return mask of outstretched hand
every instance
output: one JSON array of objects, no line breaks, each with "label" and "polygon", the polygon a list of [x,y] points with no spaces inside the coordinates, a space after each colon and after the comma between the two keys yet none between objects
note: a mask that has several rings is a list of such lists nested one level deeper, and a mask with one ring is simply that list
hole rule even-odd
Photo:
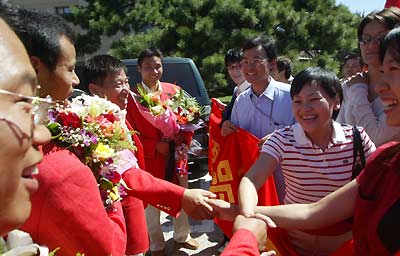
[{"label": "outstretched hand", "polygon": [[236,216],[239,214],[239,209],[238,205],[234,204],[230,204],[230,203],[223,200],[217,199],[209,199],[207,202],[213,209],[214,216],[222,220],[229,221],[234,221]]},{"label": "outstretched hand", "polygon": [[[216,217],[222,220],[229,221],[234,221],[236,217],[240,214],[240,210],[238,205],[236,204],[232,204],[223,200],[217,199],[208,199],[207,201],[208,203],[213,209],[215,217]],[[273,221],[272,219],[265,215],[258,213],[251,213],[253,214],[249,214],[246,216],[242,216],[249,218],[254,218],[258,219],[262,221],[270,228],[276,228],[277,226]]]},{"label": "outstretched hand", "polygon": [[216,198],[216,195],[211,192],[205,190],[199,189],[186,189],[183,196],[182,201],[182,208],[191,218],[196,219],[212,219],[214,216],[213,209],[208,202],[208,199],[212,198]]},{"label": "outstretched hand", "polygon": [[[256,236],[258,243],[258,247],[260,251],[262,251],[266,249],[267,234],[267,226],[265,222],[260,219],[254,218],[253,217],[249,218],[245,217],[242,215],[238,215],[235,220],[233,228],[233,232],[235,232],[240,229],[245,229],[249,230]],[[274,255],[272,254],[266,254],[269,255]]]}]

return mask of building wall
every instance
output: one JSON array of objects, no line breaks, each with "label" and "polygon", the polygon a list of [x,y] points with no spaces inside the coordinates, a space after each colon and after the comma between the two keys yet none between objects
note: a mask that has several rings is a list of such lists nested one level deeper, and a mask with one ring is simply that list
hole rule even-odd
[{"label": "building wall", "polygon": [[[62,7],[70,7],[76,5],[84,5],[87,3],[83,0],[10,0],[10,3],[28,9],[45,11],[54,13]],[[122,37],[122,33],[118,33],[116,36],[108,37],[102,36],[102,42],[101,46],[99,50],[92,54],[86,54],[83,56],[77,56],[77,62],[83,62],[95,55],[100,54],[105,54],[109,52],[112,42],[117,40]],[[76,34],[84,33],[84,30],[78,26],[71,24]]]}]

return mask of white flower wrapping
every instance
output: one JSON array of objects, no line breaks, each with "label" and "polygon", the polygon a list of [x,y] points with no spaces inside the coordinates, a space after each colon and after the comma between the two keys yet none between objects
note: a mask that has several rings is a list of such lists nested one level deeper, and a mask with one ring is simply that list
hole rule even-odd
[{"label": "white flower wrapping", "polygon": [[3,238],[0,238],[1,252],[1,256],[33,256],[37,255],[42,256],[49,256],[49,249],[46,247],[40,246],[34,243],[32,239],[28,233],[18,230],[14,230],[10,232],[9,231],[6,242]]}]

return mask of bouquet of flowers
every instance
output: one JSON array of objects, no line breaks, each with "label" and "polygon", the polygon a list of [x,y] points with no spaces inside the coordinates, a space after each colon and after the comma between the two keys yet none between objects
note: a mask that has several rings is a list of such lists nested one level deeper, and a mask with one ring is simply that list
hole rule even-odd
[{"label": "bouquet of flowers", "polygon": [[199,118],[204,114],[204,108],[197,102],[196,98],[192,97],[186,92],[181,89],[174,94],[175,95],[170,95],[170,99],[166,100],[166,104],[170,107],[175,115],[180,128],[180,130],[189,131],[194,131],[204,126],[203,120]]},{"label": "bouquet of flowers", "polygon": [[101,196],[105,209],[109,212],[114,210],[113,203],[120,200],[126,195],[127,188],[121,177],[124,171],[132,167],[137,167],[137,161],[131,151],[136,149],[125,123],[125,118],[126,112],[122,110],[116,105],[107,100],[97,97],[83,95],[73,99],[69,104],[63,105],[58,105],[53,109],[49,111],[49,122],[48,126],[52,135],[52,141],[59,146],[67,149],[74,153],[81,161],[91,169],[97,181]]},{"label": "bouquet of flowers", "polygon": [[175,163],[176,169],[179,175],[187,175],[188,173],[187,167],[188,161],[188,155],[193,136],[195,130],[202,128],[204,126],[204,122],[200,118],[204,113],[204,109],[197,101],[194,97],[192,97],[186,92],[182,88],[173,95],[170,95],[170,99],[166,100],[166,104],[171,108],[174,113],[176,117],[177,123],[179,125],[180,131],[176,139],[175,154]]},{"label": "bouquet of flowers", "polygon": [[168,105],[161,99],[159,95],[154,94],[145,92],[141,85],[138,83],[137,89],[139,94],[133,93],[134,99],[140,111],[141,115],[155,127],[156,127],[163,133],[164,137],[171,139],[175,137],[175,136],[179,130],[179,127],[176,121],[176,117]]}]

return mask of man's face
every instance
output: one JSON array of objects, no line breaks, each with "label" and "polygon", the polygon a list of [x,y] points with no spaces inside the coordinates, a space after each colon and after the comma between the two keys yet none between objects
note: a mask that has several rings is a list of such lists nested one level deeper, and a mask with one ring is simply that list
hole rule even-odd
[{"label": "man's face", "polygon": [[49,95],[55,100],[63,100],[67,98],[71,95],[74,86],[78,85],[80,81],[75,72],[76,54],[74,45],[70,42],[66,36],[61,36],[59,40],[60,44],[60,48],[61,52],[54,70],[51,70],[44,65],[41,65],[41,67],[38,71],[38,77],[41,88],[39,91],[42,97]]},{"label": "man's face", "polygon": [[250,49],[246,49],[244,52],[243,58],[241,62],[244,75],[247,81],[253,85],[263,84],[267,84],[269,77],[270,73],[271,65],[267,58],[266,53],[262,47],[258,46]]},{"label": "man's face", "polygon": [[157,84],[160,80],[162,76],[163,72],[163,70],[162,63],[160,58],[156,56],[152,56],[154,57],[148,57],[144,58],[140,66],[138,66],[138,71],[141,73],[142,79],[146,85],[150,85],[149,86]]},{"label": "man's face", "polygon": [[0,89],[4,90],[0,95],[0,198],[1,203],[0,212],[0,233],[1,235],[23,224],[29,216],[31,208],[30,196],[38,187],[38,181],[31,176],[36,164],[41,161],[42,157],[41,153],[32,145],[37,145],[49,142],[50,136],[49,131],[42,126],[35,126],[33,122],[32,113],[32,105],[30,101],[21,96],[7,94],[6,92],[28,96],[32,96],[35,88],[37,84],[36,75],[25,50],[22,44],[16,36],[6,24],[0,18],[0,65],[2,68],[0,72]]},{"label": "man's face", "polygon": [[236,85],[240,85],[241,84],[245,81],[245,77],[241,66],[240,62],[239,62],[228,63],[227,68],[228,72],[231,78]]},{"label": "man's face", "polygon": [[122,109],[126,109],[130,86],[129,85],[128,77],[122,68],[119,72],[107,74],[102,85],[94,85],[91,88],[92,93],[97,95],[103,98],[105,98],[117,105]]}]

